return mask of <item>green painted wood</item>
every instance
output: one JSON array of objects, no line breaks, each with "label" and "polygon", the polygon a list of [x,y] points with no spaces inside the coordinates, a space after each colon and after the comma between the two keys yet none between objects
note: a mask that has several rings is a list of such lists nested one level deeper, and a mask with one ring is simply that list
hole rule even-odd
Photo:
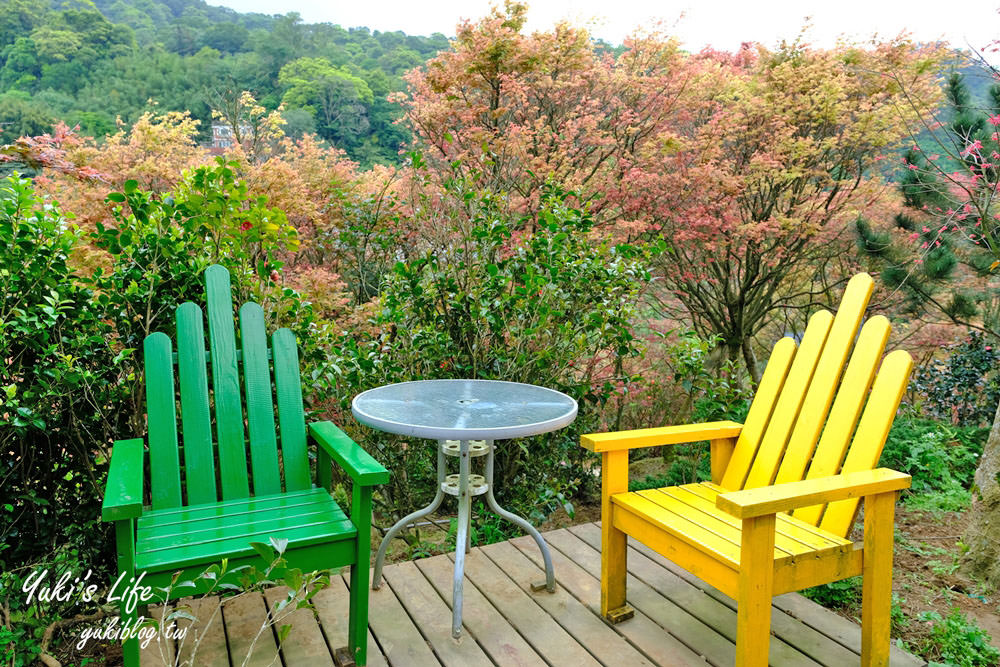
[{"label": "green painted wood", "polygon": [[[117,561],[119,572],[124,573],[126,582],[132,579],[136,571],[135,534],[134,522],[130,519],[116,521],[115,526]],[[123,642],[123,659],[125,667],[139,667],[139,641],[136,637]],[[126,596],[122,596],[120,606],[122,623],[137,617],[136,609],[130,614],[125,610]]]},{"label": "green painted wood", "polygon": [[263,310],[257,303],[249,302],[241,307],[239,313],[244,383],[246,396],[246,407],[250,446],[254,494],[273,494],[281,491],[273,408],[274,402],[272,394],[264,316]]},{"label": "green painted wood", "polygon": [[346,520],[347,516],[327,494],[325,498],[318,498],[309,504],[280,507],[269,507],[243,512],[236,511],[216,516],[197,517],[183,522],[160,525],[148,521],[146,516],[141,517],[137,525],[137,538],[148,546],[152,542],[190,543],[196,540],[202,540],[204,536],[224,533],[231,534],[239,530],[241,526],[245,526],[247,532],[266,530],[270,525],[295,525],[295,521],[305,524],[308,517],[311,523],[319,519],[338,521]]},{"label": "green painted wood", "polygon": [[201,506],[192,506],[168,510],[148,511],[143,514],[139,523],[139,530],[145,527],[175,525],[182,525],[194,520],[265,511],[282,511],[293,508],[306,506],[330,500],[329,494],[319,488],[306,491],[270,496],[253,497]]},{"label": "green painted wood", "polygon": [[214,449],[212,437],[206,365],[206,353],[202,310],[194,302],[186,302],[176,310],[178,372],[180,388],[182,434],[187,504],[191,505],[215,502],[217,498]]},{"label": "green painted wood", "polygon": [[301,384],[295,337],[292,331],[285,327],[276,331],[272,336],[274,375],[286,491],[310,488],[309,470],[304,413],[301,391]]},{"label": "green painted wood", "polygon": [[350,568],[350,585],[348,647],[357,665],[365,665],[367,652],[368,608],[372,502],[372,487],[355,483],[352,488],[351,522],[356,528],[356,556]]},{"label": "green painted wood", "polygon": [[332,422],[325,421],[309,424],[309,430],[310,434],[321,448],[325,451],[345,470],[355,483],[367,485],[386,483],[389,479],[389,474],[387,470],[336,426]]},{"label": "green painted wood", "polygon": [[154,509],[176,507],[182,504],[176,421],[175,395],[171,341],[164,333],[158,332],[145,337],[144,348],[145,380],[150,458],[150,470],[152,505]]},{"label": "green painted wood", "polygon": [[143,495],[143,482],[144,446],[143,439],[118,440],[113,445],[110,465],[102,507],[102,521],[109,521],[138,518],[142,513]]},{"label": "green painted wood", "polygon": [[161,529],[155,529],[146,537],[139,537],[138,542],[145,553],[174,548],[201,545],[214,550],[214,543],[226,540],[236,536],[256,534],[273,534],[277,535],[291,527],[304,529],[322,526],[328,523],[341,523],[347,527],[346,517],[336,515],[332,509],[317,506],[308,512],[296,513],[287,516],[273,515],[249,517],[241,517],[242,520],[205,523],[180,531],[165,531]]},{"label": "green painted wood", "polygon": [[[295,568],[305,572],[335,570],[350,563],[355,554],[354,542],[351,538],[301,546],[290,545],[284,556],[288,568]],[[196,595],[201,595],[213,589],[209,580],[196,580],[209,564],[219,564],[221,559],[217,557],[212,560],[205,560],[181,565],[175,564],[160,564],[155,567],[141,568],[146,573],[142,585],[153,587],[155,602],[163,599],[163,594],[155,588],[168,586],[176,572],[181,572],[176,581],[192,581],[196,584],[194,588],[188,587],[174,589],[169,599],[175,599]],[[228,574],[220,579],[218,583],[229,583],[240,585],[239,576],[245,576],[245,572],[235,573],[234,570],[242,566],[252,566],[262,571],[268,564],[255,552],[230,555],[228,561]],[[346,618],[347,604],[339,611]],[[215,592],[219,592],[217,583],[214,588]]]},{"label": "green painted wood", "polygon": [[269,537],[287,539],[292,547],[346,540],[352,542],[356,532],[349,520],[338,521],[327,521],[305,526],[294,526],[261,531],[246,531],[243,527],[226,538],[204,543],[166,547],[148,550],[144,541],[137,542],[137,568],[144,570],[160,570],[172,567],[176,568],[203,563],[219,562],[224,557],[233,558],[255,554],[249,542],[268,543]]},{"label": "green painted wood", "polygon": [[205,272],[215,412],[220,474],[223,499],[249,497],[249,489],[240,387],[237,359],[229,272],[223,266],[211,265]]}]

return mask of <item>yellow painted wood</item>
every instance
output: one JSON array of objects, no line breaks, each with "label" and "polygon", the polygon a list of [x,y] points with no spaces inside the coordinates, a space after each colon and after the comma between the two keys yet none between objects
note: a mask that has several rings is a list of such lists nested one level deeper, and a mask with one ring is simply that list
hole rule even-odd
[{"label": "yellow painted wood", "polygon": [[737,611],[736,667],[767,667],[770,638],[771,603],[774,577],[773,563],[775,524],[775,515],[767,515],[744,520],[742,530],[741,565],[739,573]]},{"label": "yellow painted wood", "polygon": [[811,317],[796,355],[788,374],[758,451],[742,488],[754,488],[766,486],[772,483],[785,450],[786,444],[799,414],[806,393],[814,373],[834,318],[828,311],[819,311]]},{"label": "yellow painted wood", "polygon": [[[642,516],[659,532],[665,532],[702,551],[712,554],[734,568],[738,566],[740,557],[739,545],[720,536],[696,522],[693,517],[681,515],[666,509],[637,493],[628,493],[612,497],[617,511],[623,508],[636,515]],[[644,536],[634,535],[638,539],[646,543]]]},{"label": "yellow painted wood", "polygon": [[745,422],[724,475],[720,484],[727,489],[736,490],[741,488],[752,463],[797,350],[796,342],[791,338],[786,337],[778,341],[773,348]]},{"label": "yellow painted wood", "polygon": [[829,551],[817,557],[809,556],[784,559],[775,562],[774,571],[775,575],[773,595],[777,596],[784,593],[798,591],[811,587],[856,576],[862,573],[863,552],[860,545],[852,545],[844,551]]},{"label": "yellow painted wood", "polygon": [[689,443],[738,436],[742,428],[740,424],[729,421],[721,421],[690,425],[683,425],[605,433],[594,433],[581,436],[581,445],[588,450],[599,453],[637,448]]},{"label": "yellow painted wood", "polygon": [[622,616],[622,610],[626,605],[627,547],[626,535],[615,526],[613,514],[615,508],[612,501],[613,495],[628,492],[628,449],[603,452],[602,458],[602,548],[601,571],[601,615],[607,618],[609,614],[616,618]]},{"label": "yellow painted wood", "polygon": [[[816,527],[804,523],[785,513],[778,513],[777,518],[777,532],[810,546],[814,550],[821,550],[848,546],[852,543],[845,538],[828,534]],[[727,491],[718,486],[702,483],[672,487],[672,493],[678,493],[682,491],[698,498],[698,506],[716,512],[721,516],[726,518],[735,525],[740,525],[740,520],[718,508],[716,504],[717,495]]]},{"label": "yellow painted wood", "polygon": [[[876,316],[869,319],[863,326],[818,445],[805,479],[812,479],[831,476],[839,472],[851,437],[872,383],[891,330],[889,320],[882,316]],[[817,505],[795,510],[794,517],[817,526],[826,505]]]},{"label": "yellow painted wood", "polygon": [[642,515],[628,511],[629,507],[616,507],[614,518],[615,527],[675,563],[680,567],[713,586],[732,598],[736,598],[738,585],[738,563],[711,553],[703,545],[696,546],[669,533]]},{"label": "yellow painted wood", "polygon": [[885,667],[889,664],[891,599],[892,589],[892,562],[893,554],[895,493],[884,493],[866,497],[865,508],[862,619],[862,647],[861,664],[867,667]]},{"label": "yellow painted wood", "polygon": [[[671,487],[660,489],[639,491],[638,495],[651,501],[675,515],[681,516],[736,546],[741,544],[740,521],[730,516],[726,518],[726,514],[716,508],[706,511],[679,499],[671,493]],[[782,535],[775,537],[775,558],[812,551],[808,546]]]},{"label": "yellow painted wood", "polygon": [[730,437],[728,438],[718,438],[710,441],[711,480],[717,484],[721,482],[731,458],[737,441],[737,437]]},{"label": "yellow painted wood", "polygon": [[[870,494],[900,490],[910,486],[911,479],[909,475],[885,468],[834,475],[830,477],[720,494],[717,499],[717,507],[739,518],[746,518],[790,511],[796,507],[812,505],[818,502],[859,498]],[[820,527],[836,535],[846,534],[828,530],[824,525]]]},{"label": "yellow painted wood", "polygon": [[[784,514],[779,514],[776,532],[776,549],[791,554],[811,553],[820,550],[841,548],[850,543],[846,540],[835,541],[807,531],[792,518]],[[739,531],[741,527],[741,521],[717,507],[714,498],[710,500],[702,495],[691,491],[688,487],[692,485],[681,487],[666,487],[658,491],[690,506],[692,513],[696,516],[706,515],[725,524],[736,531],[735,540],[739,544]]]},{"label": "yellow painted wood", "polygon": [[[886,356],[878,373],[842,470],[842,475],[872,469],[877,464],[899,405],[908,383],[913,361],[908,353],[898,349]],[[858,505],[857,496],[852,496],[850,500],[829,504],[819,526],[829,532],[846,536],[854,521]]]},{"label": "yellow painted wood", "polygon": [[802,480],[826,419],[847,358],[872,292],[874,282],[868,274],[859,274],[850,279],[828,335],[780,464],[774,483],[778,484]]}]

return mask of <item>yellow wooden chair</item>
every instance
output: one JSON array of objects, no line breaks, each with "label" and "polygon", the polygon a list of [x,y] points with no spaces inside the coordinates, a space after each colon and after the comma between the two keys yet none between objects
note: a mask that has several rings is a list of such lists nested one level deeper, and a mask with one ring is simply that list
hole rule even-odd
[{"label": "yellow wooden chair", "polygon": [[[626,535],[631,536],[738,601],[736,665],[767,666],[772,596],[863,574],[862,665],[888,665],[895,497],[898,491],[909,487],[910,476],[887,469],[875,469],[910,374],[913,360],[905,350],[888,353],[875,376],[891,327],[883,316],[870,317],[861,329],[846,370],[842,373],[874,285],[870,275],[860,273],[849,281],[836,317],[825,310],[812,315],[798,347],[790,337],[776,343],[744,424],[721,422],[584,435],[581,445],[602,455],[602,614],[612,623],[623,621],[634,613],[626,604]],[[628,450],[635,448],[705,441],[710,441],[712,481],[636,492],[628,492]],[[864,540],[856,544],[846,538],[856,516],[860,498],[865,497]]]}]

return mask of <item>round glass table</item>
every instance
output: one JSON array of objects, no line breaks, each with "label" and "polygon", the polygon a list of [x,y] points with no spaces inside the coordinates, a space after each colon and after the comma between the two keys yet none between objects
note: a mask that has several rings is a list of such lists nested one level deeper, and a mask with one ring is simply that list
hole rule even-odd
[{"label": "round glass table", "polygon": [[[471,497],[486,495],[486,504],[491,511],[521,527],[534,538],[543,556],[546,574],[545,583],[532,583],[532,590],[555,590],[554,574],[548,548],[539,532],[525,519],[500,507],[493,494],[494,441],[540,434],[563,428],[574,420],[578,409],[576,401],[563,393],[534,385],[503,381],[458,379],[404,382],[368,390],[356,396],[352,403],[352,412],[359,422],[382,431],[438,441],[437,465],[438,481],[435,497],[429,505],[404,517],[385,533],[377,554],[371,588],[380,588],[385,554],[391,539],[406,526],[436,511],[446,495],[456,496],[458,505],[455,565],[453,583],[453,612],[452,635],[457,638],[461,635],[462,593],[465,555],[470,549]],[[471,458],[486,456],[484,475],[471,474]],[[459,474],[447,474],[448,456],[459,458]]]}]

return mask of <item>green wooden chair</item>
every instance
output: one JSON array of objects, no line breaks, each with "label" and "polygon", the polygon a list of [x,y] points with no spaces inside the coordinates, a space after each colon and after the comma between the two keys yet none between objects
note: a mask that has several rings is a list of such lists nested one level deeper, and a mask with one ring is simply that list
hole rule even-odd
[{"label": "green wooden chair", "polygon": [[[268,346],[262,307],[246,302],[239,310],[240,346],[235,335],[229,273],[215,264],[205,271],[210,350],[206,353],[202,311],[195,303],[184,303],[176,309],[177,350],[174,354],[169,336],[158,331],[143,341],[148,425],[149,505],[144,494],[146,448],[141,438],[118,441],[114,444],[101,519],[115,522],[118,565],[126,580],[145,571],[144,585],[166,588],[179,570],[179,581],[193,580],[210,565],[228,557],[229,569],[243,565],[267,566],[249,543],[288,539],[284,556],[288,566],[306,572],[351,566],[348,652],[358,666],[366,663],[372,485],[388,482],[388,472],[331,422],[305,423],[295,337],[288,328],[275,331]],[[332,459],[353,479],[352,500],[349,517],[331,497]],[[310,481],[307,438],[317,443],[317,483]],[[125,665],[139,665],[139,643],[134,639],[125,643]],[[170,597],[203,593],[209,582],[203,579],[196,591],[186,587]],[[137,612],[128,613],[122,605],[122,622],[135,618]],[[273,406],[277,403],[277,430]]]}]

